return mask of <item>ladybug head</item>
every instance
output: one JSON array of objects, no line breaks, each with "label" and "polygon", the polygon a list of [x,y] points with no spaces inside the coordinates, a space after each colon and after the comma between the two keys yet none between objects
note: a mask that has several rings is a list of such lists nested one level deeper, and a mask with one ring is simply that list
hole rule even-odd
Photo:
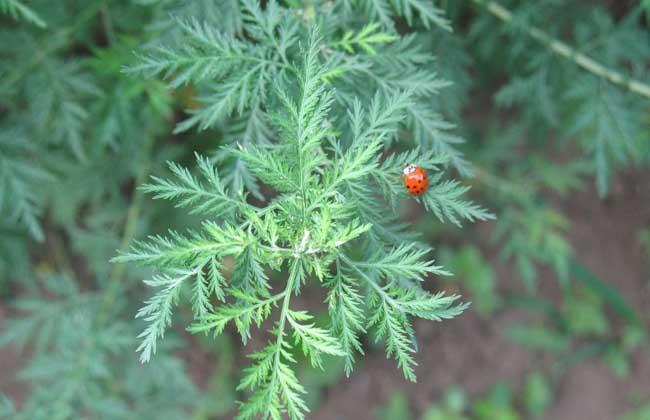
[{"label": "ladybug head", "polygon": [[403,175],[408,175],[416,171],[416,165],[412,164],[408,164],[404,167],[403,171]]}]

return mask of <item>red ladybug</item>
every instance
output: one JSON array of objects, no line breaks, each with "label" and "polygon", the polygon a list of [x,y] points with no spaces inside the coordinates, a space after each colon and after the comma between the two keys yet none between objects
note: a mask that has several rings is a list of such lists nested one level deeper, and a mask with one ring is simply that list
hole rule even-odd
[{"label": "red ladybug", "polygon": [[413,196],[421,196],[427,190],[429,183],[429,178],[425,171],[422,167],[412,164],[407,164],[403,170],[403,178],[404,184],[409,194]]}]

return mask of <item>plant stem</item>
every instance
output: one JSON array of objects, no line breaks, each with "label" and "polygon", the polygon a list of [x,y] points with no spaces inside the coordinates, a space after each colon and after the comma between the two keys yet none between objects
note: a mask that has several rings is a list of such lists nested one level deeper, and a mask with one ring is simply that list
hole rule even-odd
[{"label": "plant stem", "polygon": [[[120,244],[119,252],[123,253],[127,251],[134,237],[140,213],[143,196],[143,192],[138,186],[143,184],[149,175],[151,159],[150,155],[153,142],[153,136],[149,135],[144,141],[143,147],[144,151],[144,161],[134,182],[136,187],[132,201],[127,211],[127,215],[121,243]],[[103,318],[109,313],[119,289],[119,283],[124,274],[126,267],[123,263],[115,265],[110,274],[103,304],[97,319],[97,323],[101,325],[104,320]]]},{"label": "plant stem", "polygon": [[[97,303],[100,307],[93,323],[96,330],[101,329],[106,321],[119,290],[120,281],[125,271],[124,264],[115,265],[110,274],[106,290],[101,301]],[[127,250],[134,236],[141,207],[142,197],[142,190],[136,189],[128,211],[120,248],[121,252]],[[79,350],[79,355],[73,376],[75,380],[69,383],[77,385],[81,384],[87,372],[87,366],[89,355],[95,345],[90,336],[88,336]],[[136,178],[135,185],[141,185],[149,174],[151,148],[153,144],[153,136],[148,136],[144,141],[143,147],[145,159]],[[61,396],[56,402],[53,419],[63,418],[63,408],[71,394],[76,390],[69,388],[61,391]]]},{"label": "plant stem", "polygon": [[281,364],[282,350],[286,320],[289,309],[289,305],[294,285],[295,280],[298,276],[299,265],[301,262],[299,258],[296,258],[291,267],[285,290],[283,293],[284,297],[279,321],[278,322],[278,328],[274,361],[274,366],[273,373],[268,390],[273,393],[274,391],[277,379],[277,373]]},{"label": "plant stem", "polygon": [[399,304],[376,282],[368,277],[369,276],[358,268],[355,261],[353,261],[341,253],[338,257],[347,264],[347,266],[351,268],[355,271],[379,294],[383,297],[385,301],[390,302],[391,306],[401,311]]},{"label": "plant stem", "polygon": [[[551,50],[557,54],[573,62],[580,67],[590,72],[595,75],[605,79],[612,83],[627,89],[646,98],[650,98],[650,86],[640,81],[628,77],[603,65],[567,44],[559,40],[554,38],[542,30],[534,26],[529,26],[524,29],[529,36],[545,45]],[[483,7],[493,15],[504,22],[509,23],[513,20],[512,12],[507,9],[496,2],[491,0],[471,0],[475,3]]]},{"label": "plant stem", "polygon": [[109,8],[104,3],[101,8],[101,13],[102,21],[106,38],[110,47],[114,43],[115,37],[115,33]]}]

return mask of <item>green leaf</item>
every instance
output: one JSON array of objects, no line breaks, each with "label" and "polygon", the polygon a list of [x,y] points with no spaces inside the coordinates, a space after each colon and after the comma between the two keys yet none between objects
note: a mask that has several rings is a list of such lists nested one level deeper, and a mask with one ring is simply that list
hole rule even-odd
[{"label": "green leaf", "polygon": [[392,249],[388,252],[378,252],[374,255],[370,255],[365,261],[354,263],[357,267],[365,269],[369,273],[376,273],[381,275],[392,281],[396,278],[402,277],[422,281],[427,274],[446,275],[451,275],[443,267],[434,265],[433,261],[429,259],[425,259],[425,255],[429,253],[431,249],[419,247],[413,243],[404,244]]},{"label": "green leaf", "polygon": [[495,274],[488,262],[486,261],[478,248],[471,246],[466,246],[453,251],[444,249],[441,258],[444,263],[455,276],[450,280],[455,281],[461,281],[465,287],[467,287],[472,295],[476,309],[483,315],[490,314],[501,305],[501,300],[496,291],[496,285]]},{"label": "green leaf", "polygon": [[517,325],[510,328],[506,334],[510,339],[516,342],[532,349],[548,351],[556,353],[567,351],[569,348],[570,342],[568,338],[557,334],[545,328],[541,327],[526,325]]},{"label": "green leaf", "polygon": [[542,416],[551,403],[553,398],[551,385],[541,372],[533,372],[528,375],[524,389],[524,393],[523,397],[526,408],[530,416],[534,418],[538,418]]},{"label": "green leaf", "polygon": [[300,321],[309,321],[314,318],[305,311],[288,311],[287,318],[293,330],[294,337],[296,340],[297,344],[302,344],[301,348],[304,354],[309,356],[312,366],[322,368],[322,364],[321,353],[338,356],[344,356],[345,354],[335,337],[332,336],[328,330],[317,327],[312,323],[308,324],[300,323]]},{"label": "green leaf", "polygon": [[205,158],[196,154],[197,163],[201,174],[207,183],[207,187],[203,184],[185,168],[168,161],[169,168],[178,181],[171,181],[156,176],[152,176],[153,183],[143,185],[142,190],[153,195],[155,199],[164,199],[177,202],[175,207],[190,208],[190,214],[209,214],[215,217],[223,217],[240,208],[246,208],[246,203],[228,195],[219,177],[216,167]]},{"label": "green leaf", "polygon": [[136,350],[140,353],[140,362],[147,363],[156,352],[157,344],[157,340],[164,337],[165,330],[171,325],[172,309],[177,303],[179,297],[182,284],[189,278],[197,275],[197,271],[189,271],[178,270],[168,275],[158,275],[146,282],[148,286],[155,287],[160,289],[153,297],[146,301],[144,306],[137,312],[136,317],[141,318],[149,324],[138,337],[142,339],[141,343]]},{"label": "green leaf", "polygon": [[513,404],[510,390],[505,384],[496,384],[491,390],[488,395],[475,403],[473,409],[474,416],[478,420],[500,419],[507,420],[518,420],[521,418],[514,407]]},{"label": "green leaf", "polygon": [[131,251],[112,259],[113,262],[136,262],[161,268],[174,268],[185,265],[195,266],[204,264],[215,256],[235,255],[241,253],[248,241],[248,235],[240,229],[227,225],[223,228],[212,222],[204,222],[203,227],[205,234],[192,232],[187,236],[183,236],[175,232],[170,232],[168,237],[158,236],[150,236],[147,242],[137,242],[132,246]]},{"label": "green leaf", "polygon": [[452,306],[459,296],[446,296],[442,293],[432,295],[421,289],[414,287],[409,288],[399,287],[393,284],[381,286],[369,275],[362,270],[363,263],[354,262],[341,255],[342,261],[365,280],[371,288],[368,300],[368,309],[371,314],[367,326],[376,328],[377,340],[385,338],[387,355],[394,356],[405,377],[412,381],[416,380],[414,369],[416,364],[412,354],[416,351],[414,347],[415,338],[413,329],[406,315],[411,315],[438,321],[455,317],[461,314],[466,309],[467,304]]},{"label": "green leaf", "polygon": [[236,289],[230,289],[227,294],[236,299],[236,303],[232,304],[224,304],[220,305],[210,313],[198,319],[198,322],[192,325],[189,329],[190,332],[195,333],[212,331],[215,337],[221,334],[226,326],[230,322],[234,322],[240,335],[241,335],[244,345],[250,337],[250,330],[253,322],[259,327],[264,320],[270,315],[272,309],[277,301],[286,295],[280,294],[269,297],[261,298],[254,294],[250,294]]},{"label": "green leaf", "polygon": [[409,408],[408,401],[404,393],[400,392],[393,395],[385,406],[381,408],[377,414],[377,419],[384,420],[400,419],[405,420],[409,420],[413,418]]},{"label": "green leaf", "polygon": [[359,335],[366,332],[364,325],[365,318],[363,298],[355,286],[354,280],[343,273],[338,262],[336,274],[327,284],[330,289],[326,300],[328,304],[328,311],[332,324],[332,332],[337,337],[344,352],[346,374],[349,375],[353,368],[354,360],[354,352],[364,354],[360,340]]},{"label": "green leaf", "polygon": [[0,12],[10,15],[15,19],[23,19],[41,28],[45,28],[48,26],[43,19],[33,10],[18,0],[0,0]]},{"label": "green leaf", "polygon": [[433,211],[434,215],[442,222],[447,220],[460,227],[462,218],[469,221],[495,219],[494,215],[490,213],[485,209],[479,206],[461,198],[461,196],[469,190],[469,186],[462,186],[458,181],[452,180],[441,181],[442,174],[430,176],[430,184],[428,189],[422,198],[426,209]]},{"label": "green leaf", "polygon": [[349,53],[353,53],[356,47],[371,55],[377,54],[373,45],[379,45],[392,42],[400,38],[390,33],[382,32],[378,23],[369,23],[356,33],[353,31],[349,31],[344,34],[340,41],[333,44],[333,48],[340,48]]},{"label": "green leaf", "polygon": [[612,306],[615,311],[628,322],[632,324],[640,324],[639,314],[625,299],[617,290],[600,279],[590,271],[583,265],[576,260],[572,260],[570,267],[571,272],[573,276],[601,298],[605,302]]}]

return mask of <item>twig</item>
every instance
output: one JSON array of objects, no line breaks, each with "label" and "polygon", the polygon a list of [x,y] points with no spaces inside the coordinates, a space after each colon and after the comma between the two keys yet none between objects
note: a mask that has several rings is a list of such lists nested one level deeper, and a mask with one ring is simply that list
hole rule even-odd
[{"label": "twig", "polygon": [[[146,180],[149,175],[151,162],[151,150],[153,142],[153,136],[149,135],[145,141],[143,146],[145,159],[135,180],[135,191],[130,205],[127,211],[126,220],[123,233],[122,240],[120,244],[119,252],[126,252],[131,244],[134,237],[141,209],[143,197],[143,192],[139,187]],[[126,268],[124,264],[116,264],[112,270],[109,277],[107,288],[101,311],[98,317],[98,324],[103,323],[105,317],[109,312],[119,290],[120,281],[124,274]]]},{"label": "twig", "polygon": [[[628,77],[614,70],[610,69],[565,43],[554,38],[542,30],[534,26],[529,26],[523,29],[533,38],[544,44],[551,50],[557,54],[567,59],[572,61],[580,67],[594,74],[644,97],[650,98],[650,86],[640,81]],[[493,15],[506,23],[513,21],[512,12],[494,1],[488,0],[471,0],[475,3],[483,7]]]},{"label": "twig", "polygon": [[[107,320],[120,288],[120,281],[126,269],[120,264],[115,266],[110,273],[106,290],[98,304],[99,308],[93,324],[95,330],[102,329]],[[121,252],[127,250],[131,243],[135,234],[142,203],[142,190],[136,189],[128,210],[120,248]],[[81,383],[86,374],[89,355],[95,345],[91,336],[87,336],[80,348],[72,383]],[[149,175],[151,156],[151,150],[153,142],[153,136],[149,135],[145,140],[143,146],[145,159],[135,180],[136,187],[141,184]],[[63,407],[70,392],[75,392],[75,389],[66,389],[61,391],[61,395],[56,402],[53,419],[63,418],[65,411]]]}]

